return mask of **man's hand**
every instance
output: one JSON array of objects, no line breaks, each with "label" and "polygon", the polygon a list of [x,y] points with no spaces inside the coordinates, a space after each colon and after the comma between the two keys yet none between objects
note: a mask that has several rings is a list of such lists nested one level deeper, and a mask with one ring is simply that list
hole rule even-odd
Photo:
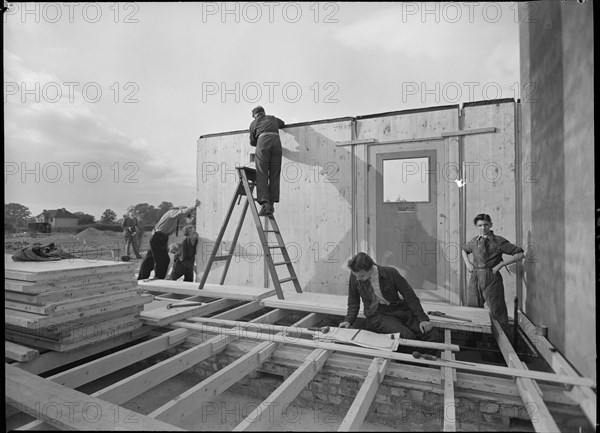
[{"label": "man's hand", "polygon": [[341,328],[348,328],[350,327],[350,323],[345,321],[343,322],[341,322],[338,327]]},{"label": "man's hand", "polygon": [[429,332],[433,329],[433,324],[429,321],[422,321],[421,323],[420,321],[419,327],[422,333],[425,334]]},{"label": "man's hand", "polygon": [[201,201],[197,199],[196,199],[195,203],[195,207],[199,207],[201,203]]},{"label": "man's hand", "polygon": [[472,273],[474,269],[473,265],[470,263],[466,263],[466,266],[469,273]]},{"label": "man's hand", "polygon": [[502,263],[500,263],[492,268],[492,271],[494,275],[503,267],[504,263],[500,262]]}]

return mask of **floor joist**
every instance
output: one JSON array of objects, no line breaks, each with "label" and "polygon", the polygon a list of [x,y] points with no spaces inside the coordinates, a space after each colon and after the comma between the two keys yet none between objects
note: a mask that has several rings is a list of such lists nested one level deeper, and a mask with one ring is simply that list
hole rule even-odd
[{"label": "floor joist", "polygon": [[[170,401],[154,411],[148,416],[170,423],[176,423],[196,411],[205,403],[213,401],[215,397],[226,390],[238,381],[259,367],[277,348],[279,343],[263,342],[248,353],[221,370],[186,391],[175,399]],[[298,322],[299,325],[313,322],[316,315],[312,314]],[[218,337],[212,338],[221,338],[221,340],[231,340],[235,338],[230,336],[225,339]]]},{"label": "floor joist", "polygon": [[[569,363],[554,347],[543,335],[537,335],[537,328],[526,315],[526,314],[519,310],[518,313],[518,324],[529,340],[532,343],[548,364],[556,373],[569,375],[575,377],[579,377],[579,375]],[[597,422],[597,396],[595,392],[586,387],[576,386],[571,392],[571,396],[576,400],[592,425],[595,426]]]},{"label": "floor joist", "polygon": [[340,426],[337,431],[359,431],[380,385],[385,375],[390,360],[382,358],[373,358],[366,377],[361,387]]},{"label": "floor joist", "polygon": [[[452,367],[457,369],[485,373],[497,374],[504,376],[521,377],[563,384],[579,385],[591,387],[595,387],[595,383],[592,379],[581,377],[573,377],[537,371],[532,371],[516,368],[504,367],[487,364],[457,361],[417,359],[407,354],[370,349],[333,343],[316,342],[302,339],[296,339],[292,342],[287,338],[281,336],[245,331],[243,336],[250,339],[271,341],[308,347],[318,348],[374,357],[378,356],[399,361],[438,367]],[[240,334],[239,330],[232,330],[206,325],[201,325],[184,322],[174,322],[169,326],[186,328],[200,332],[231,335],[236,336]]]},{"label": "floor joist", "polygon": [[332,351],[321,349],[315,349],[298,369],[281,385],[241,422],[233,431],[259,431],[266,430],[269,422],[271,422],[275,419],[279,419],[282,413],[315,376],[323,366]]},{"label": "floor joist", "polygon": [[[443,349],[442,358],[435,361],[416,359],[409,355],[335,343],[327,343],[305,339],[312,334],[307,328],[316,324],[317,317],[313,312],[291,326],[274,325],[292,312],[304,311],[294,303],[268,312],[247,322],[238,319],[271,307],[268,298],[260,300],[239,300],[232,296],[209,301],[195,289],[194,298],[206,303],[190,312],[184,308],[167,311],[166,302],[190,302],[179,298],[148,305],[147,317],[153,314],[156,323],[176,329],[158,337],[42,380],[48,382],[56,381],[75,387],[107,375],[118,369],[183,343],[190,348],[136,374],[104,388],[88,397],[101,400],[105,404],[120,405],[216,354],[227,350],[227,358],[241,351],[235,347],[246,347],[246,352],[235,356],[233,362],[150,414],[145,420],[177,424],[204,402],[210,401],[244,377],[257,370],[264,371],[263,364],[284,377],[284,382],[234,429],[239,431],[269,428],[272,422],[278,422],[282,412],[321,370],[334,375],[336,368],[350,368],[363,384],[340,427],[340,432],[360,429],[380,384],[386,376],[388,381],[404,376],[412,386],[423,382],[422,389],[444,395],[444,431],[457,431],[455,399],[464,395],[466,386],[476,390],[484,379],[499,383],[492,387],[526,403],[538,396],[541,401],[541,389],[551,393],[544,397],[576,407],[568,395],[580,402],[582,408],[589,406],[590,398],[586,391],[595,397],[595,382],[563,368],[555,374],[530,370],[502,344],[509,367],[453,360],[452,352],[455,348],[450,339],[450,329],[455,329],[452,325],[436,324],[445,329],[445,342],[437,349]],[[289,353],[290,359],[305,358],[291,368],[281,368],[281,354]],[[22,428],[71,428],[67,426],[35,421]],[[559,392],[556,385],[536,384],[533,379],[558,384],[575,386],[572,392]],[[551,423],[534,424],[537,430],[556,431]],[[480,392],[490,389],[486,381]],[[546,418],[538,410],[536,418]],[[199,316],[218,313],[211,318]],[[478,324],[476,333],[484,328]],[[30,363],[14,364],[25,366]]]},{"label": "floor joist", "polygon": [[131,411],[127,409],[58,384],[13,366],[5,364],[6,402],[24,412],[37,418],[41,418],[50,425],[59,429],[88,431],[94,430],[163,431],[182,431],[174,426]]},{"label": "floor joist", "polygon": [[[532,424],[537,432],[558,432],[560,431],[542,398],[540,388],[529,378],[517,377],[516,382],[521,396],[526,407],[531,407],[533,404],[536,410],[531,415]],[[498,321],[491,317],[492,329],[505,360],[509,367],[528,371],[518,357]]]}]

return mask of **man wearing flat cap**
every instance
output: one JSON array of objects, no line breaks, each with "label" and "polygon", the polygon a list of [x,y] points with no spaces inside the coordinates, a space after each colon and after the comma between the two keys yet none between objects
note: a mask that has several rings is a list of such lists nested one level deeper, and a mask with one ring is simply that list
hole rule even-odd
[{"label": "man wearing flat cap", "polygon": [[253,120],[250,126],[250,145],[256,148],[255,154],[256,172],[257,200],[261,206],[259,215],[264,216],[272,215],[274,211],[274,203],[279,202],[280,190],[280,179],[282,160],[282,147],[279,135],[279,128],[283,127],[285,123],[280,119],[271,115],[266,115],[263,107],[257,106],[252,111]]}]

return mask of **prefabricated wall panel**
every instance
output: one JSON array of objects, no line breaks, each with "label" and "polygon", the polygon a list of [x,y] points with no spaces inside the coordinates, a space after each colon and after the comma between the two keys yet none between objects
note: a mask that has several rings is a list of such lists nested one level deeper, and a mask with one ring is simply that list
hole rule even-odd
[{"label": "prefabricated wall panel", "polygon": [[[344,295],[347,291],[349,272],[345,263],[357,251],[367,251],[378,263],[397,267],[416,290],[425,289],[432,297],[428,299],[459,304],[466,280],[465,273],[461,282],[460,246],[474,234],[471,218],[480,212],[492,214],[496,231],[515,243],[515,109],[513,100],[500,100],[465,106],[463,116],[458,106],[437,107],[305,123],[286,126],[280,132],[283,148],[280,203],[275,204],[275,215],[304,291]],[[429,167],[436,184],[430,202],[435,205],[436,213],[426,227],[418,221],[421,211],[419,202],[396,223],[394,235],[399,243],[403,242],[402,233],[418,229],[430,243],[414,253],[417,261],[409,264],[411,257],[397,254],[392,258],[377,249],[377,231],[386,227],[377,227],[377,210],[380,205],[375,198],[375,187],[379,176],[376,159],[387,154],[418,153],[423,150],[434,154],[436,165]],[[202,136],[198,142],[198,189],[202,205],[199,210],[198,229],[202,238],[198,256],[199,272],[205,266],[238,183],[235,167],[247,164],[254,149],[249,144],[248,130]],[[225,283],[262,287],[265,283],[265,271],[260,244],[252,217],[248,214],[239,238],[238,253],[232,261]],[[241,203],[232,216],[223,244],[223,251],[229,248],[241,209]],[[421,258],[435,253],[434,278],[423,275]],[[457,180],[467,182],[463,191],[466,202],[466,224],[461,228],[459,195],[461,191]],[[459,144],[465,148],[464,155],[470,178],[460,179]],[[223,262],[215,262],[208,279],[208,283],[219,283]],[[506,278],[507,301],[511,306],[515,291],[515,274]],[[462,137],[461,130],[495,128],[495,130]]]},{"label": "prefabricated wall panel", "polygon": [[[280,203],[275,204],[275,215],[296,272],[304,291],[318,291],[324,293],[345,293],[348,275],[344,265],[352,253],[351,236],[352,221],[351,200],[352,163],[348,149],[336,146],[336,142],[350,139],[351,131],[350,118],[318,123],[293,125],[284,128],[280,133],[283,149]],[[199,230],[203,239],[198,260],[199,272],[207,261],[238,183],[235,167],[247,164],[254,149],[249,144],[248,130],[238,133],[201,137],[198,144],[198,181],[200,198],[204,204],[200,207]],[[265,281],[261,247],[254,222],[248,212],[239,239],[239,256],[234,257],[227,275],[226,283],[262,287]],[[232,216],[226,236],[224,250],[229,247],[241,212],[242,201]],[[223,262],[215,262],[207,282],[218,284]],[[278,267],[281,279],[287,276],[284,267]],[[272,236],[269,241],[276,243]],[[290,289],[284,285],[284,291]]]},{"label": "prefabricated wall panel", "polygon": [[[369,252],[378,263],[397,267],[400,272],[415,289],[427,288],[439,292],[444,301],[459,303],[460,280],[459,276],[458,199],[458,188],[455,182],[458,165],[458,148],[454,137],[442,137],[443,133],[456,132],[459,128],[459,106],[449,106],[369,116],[357,117],[357,140],[376,139],[376,144],[362,144],[356,146],[357,170],[357,211],[362,218],[358,219],[357,236],[363,250]],[[429,238],[431,242],[416,241],[414,245],[406,245],[393,260],[387,259],[386,254],[377,244],[377,231],[383,229],[377,226],[377,213],[379,205],[376,196],[376,186],[372,175],[367,174],[377,169],[376,160],[378,155],[418,155],[420,151],[432,152],[437,155],[436,164],[428,167],[437,183],[436,194],[429,199],[437,205],[436,223],[429,226],[422,224],[422,207],[417,203],[413,212],[406,212],[407,216],[414,212],[414,217],[399,219],[393,235],[396,242],[407,242],[401,232],[422,231],[421,239]],[[424,257],[433,250],[437,253],[436,261],[437,277],[434,281],[428,280],[427,276],[420,274],[425,265]]]},{"label": "prefabricated wall panel", "polygon": [[[465,187],[466,197],[465,228],[467,241],[480,234],[473,223],[474,216],[481,213],[489,214],[493,222],[492,230],[512,243],[525,248],[517,237],[516,222],[516,179],[515,174],[519,167],[515,157],[515,104],[512,99],[497,103],[465,104],[463,109],[464,121],[463,130],[469,130],[490,127],[496,128],[495,132],[482,134],[464,136],[464,162],[463,179],[466,183]],[[509,274],[505,268],[500,271],[503,278],[505,290],[505,299],[511,315],[516,293],[518,266],[509,266],[513,274]]]}]

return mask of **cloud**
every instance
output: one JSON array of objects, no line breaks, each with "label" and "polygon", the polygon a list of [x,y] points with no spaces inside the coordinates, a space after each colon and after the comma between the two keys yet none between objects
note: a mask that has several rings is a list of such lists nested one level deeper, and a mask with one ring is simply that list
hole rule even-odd
[{"label": "cloud", "polygon": [[[146,138],[130,136],[108,121],[100,105],[87,102],[78,88],[68,90],[59,76],[51,72],[30,69],[19,56],[9,53],[5,76],[5,91],[8,83],[17,87],[17,91],[5,95],[5,192],[8,200],[23,203],[32,202],[54,203],[58,206],[70,203],[69,207],[85,211],[91,206],[120,208],[143,201],[154,203],[153,197],[158,196],[164,200],[176,202],[193,200],[193,181],[182,187],[182,176],[176,162],[165,153],[153,151]],[[61,88],[61,93],[43,93],[51,85]],[[183,191],[187,191],[187,200],[181,198]]]},{"label": "cloud", "polygon": [[379,11],[348,25],[341,25],[334,34],[340,43],[355,50],[381,50],[388,53],[404,54],[411,59],[423,59],[440,61],[455,60],[469,56],[471,52],[478,52],[480,47],[495,43],[495,38],[510,22],[510,14],[501,11],[497,22],[494,14],[499,11],[479,10],[456,3],[401,3]]}]

